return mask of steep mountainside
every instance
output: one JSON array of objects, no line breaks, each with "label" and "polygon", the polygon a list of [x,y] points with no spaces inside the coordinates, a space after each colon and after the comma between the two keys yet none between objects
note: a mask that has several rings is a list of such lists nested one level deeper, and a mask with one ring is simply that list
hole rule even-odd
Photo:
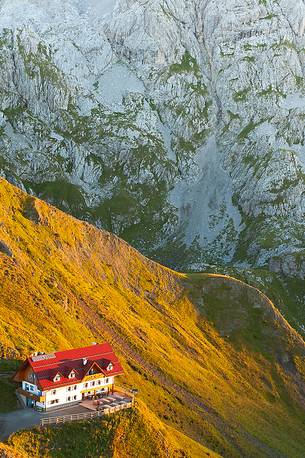
[{"label": "steep mountainside", "polygon": [[[109,437],[102,435],[103,453],[116,441],[127,448],[138,441],[139,434],[146,438],[158,457],[202,457],[214,451],[226,457],[303,457],[305,444],[305,346],[303,340],[289,325],[267,297],[258,290],[230,277],[208,274],[179,274],[149,260],[115,236],[73,218],[24,193],[4,180],[0,180],[0,330],[1,353],[7,358],[20,358],[35,350],[50,351],[109,339],[122,361],[126,373],[121,382],[125,387],[132,386],[139,388],[138,407],[134,417],[118,418]],[[11,438],[7,447],[30,456],[65,456],[65,446],[72,432],[68,428],[61,430],[37,430],[32,433],[20,433]],[[99,424],[93,424],[88,434],[92,434],[92,456],[97,456]],[[120,431],[121,421],[135,426],[135,438]],[[84,446],[85,424],[78,437],[78,451]]]},{"label": "steep mountainside", "polygon": [[80,218],[90,221],[119,235],[143,252],[171,266],[182,268],[199,268],[206,262],[231,261],[258,266],[269,265],[271,270],[303,278],[305,273],[304,254],[305,168],[304,131],[305,102],[304,53],[305,6],[303,0],[222,0],[217,2],[208,0],[115,0],[68,0],[64,2],[57,0],[0,0],[0,173],[11,181]]}]

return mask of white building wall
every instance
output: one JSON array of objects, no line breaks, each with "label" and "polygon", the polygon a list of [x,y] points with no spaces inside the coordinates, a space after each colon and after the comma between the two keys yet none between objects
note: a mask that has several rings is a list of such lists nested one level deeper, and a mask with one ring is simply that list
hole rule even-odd
[{"label": "white building wall", "polygon": [[50,408],[63,405],[63,404],[80,401],[82,399],[81,390],[81,384],[75,384],[59,388],[55,388],[46,392],[46,408]]},{"label": "white building wall", "polygon": [[114,377],[110,377],[106,378],[96,379],[95,380],[83,382],[81,385],[82,385],[82,390],[89,390],[93,392],[95,390],[96,392],[101,391],[101,392],[108,387],[112,387],[111,386],[114,382]]},{"label": "white building wall", "polygon": [[68,405],[72,403],[78,402],[82,400],[82,392],[85,391],[90,392],[90,394],[99,393],[107,390],[108,386],[110,389],[114,381],[114,377],[109,377],[78,383],[74,383],[68,386],[53,389],[45,392],[46,396],[46,409],[52,408],[66,404]]},{"label": "white building wall", "polygon": [[37,403],[38,406],[48,409],[67,404],[78,402],[82,400],[82,392],[86,391],[88,395],[98,393],[107,392],[107,388],[110,388],[114,382],[114,376],[110,376],[112,377],[98,378],[79,383],[72,383],[68,386],[53,389],[43,392],[39,390],[37,386],[26,381],[22,381],[22,389],[38,396],[46,396],[45,404],[41,403]]}]

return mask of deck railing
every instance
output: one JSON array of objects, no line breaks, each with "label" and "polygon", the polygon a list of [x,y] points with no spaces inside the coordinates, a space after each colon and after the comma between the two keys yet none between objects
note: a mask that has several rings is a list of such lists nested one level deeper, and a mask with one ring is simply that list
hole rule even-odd
[{"label": "deck railing", "polygon": [[114,389],[114,393],[117,393],[125,395],[127,398],[131,398],[133,402],[135,399],[135,395],[131,392],[132,391],[127,389],[116,385]]},{"label": "deck railing", "polygon": [[90,412],[81,413],[77,413],[69,415],[58,416],[50,417],[45,417],[40,420],[41,426],[44,426],[54,424],[60,424],[73,421],[87,420],[103,416],[103,415],[110,414],[117,412],[121,410],[126,409],[133,407],[133,401],[127,403],[119,405],[112,407],[105,407],[103,410]]}]

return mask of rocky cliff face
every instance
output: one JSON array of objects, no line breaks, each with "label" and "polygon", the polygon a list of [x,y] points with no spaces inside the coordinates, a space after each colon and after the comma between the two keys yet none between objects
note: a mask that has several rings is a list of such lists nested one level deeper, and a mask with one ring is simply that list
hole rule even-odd
[{"label": "rocky cliff face", "polygon": [[303,1],[273,0],[188,1],[80,0],[39,2],[34,0],[0,0],[0,170],[2,175],[33,193],[84,219],[115,232],[144,252],[170,265],[199,268],[206,262],[215,261],[266,265],[300,275],[304,249],[305,169],[304,124],[305,111],[304,56],[305,5]]}]

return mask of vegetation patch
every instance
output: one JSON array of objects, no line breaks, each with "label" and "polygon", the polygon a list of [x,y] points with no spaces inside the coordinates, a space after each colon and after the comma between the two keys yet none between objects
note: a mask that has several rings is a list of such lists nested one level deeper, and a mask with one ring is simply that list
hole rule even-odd
[{"label": "vegetation patch", "polygon": [[200,67],[196,60],[189,52],[190,51],[186,51],[182,57],[182,61],[179,63],[175,63],[170,66],[168,72],[168,78],[175,74],[186,73],[193,73],[196,77],[200,77],[201,75]]},{"label": "vegetation patch", "polygon": [[12,257],[13,255],[12,251],[10,249],[4,242],[0,240],[0,253],[2,253],[6,255],[7,256]]},{"label": "vegetation patch", "polygon": [[240,132],[238,135],[238,139],[240,142],[248,138],[249,134],[259,126],[264,121],[254,122],[252,119]]},{"label": "vegetation patch", "polygon": [[274,96],[283,98],[287,96],[278,88],[277,87],[275,88],[271,85],[270,84],[267,88],[257,94],[261,97],[263,97]]},{"label": "vegetation patch", "polygon": [[23,208],[23,214],[24,216],[37,224],[40,220],[40,216],[38,211],[36,207],[36,202],[34,198],[30,197],[29,198],[25,200]]},{"label": "vegetation patch", "polygon": [[52,60],[52,55],[51,57],[50,51],[44,43],[40,43],[38,44],[36,52],[29,52],[25,47],[19,34],[18,36],[17,34],[18,50],[23,60],[24,64],[25,71],[29,78],[32,79],[36,78],[38,74],[42,81],[48,82],[52,84],[60,89],[65,89],[64,79],[62,74],[55,65]]},{"label": "vegetation patch", "polygon": [[250,92],[250,88],[248,87],[236,92],[233,95],[233,100],[236,102],[242,102],[246,100],[247,98],[248,93]]},{"label": "vegetation patch", "polygon": [[0,388],[1,392],[0,409],[0,413],[4,413],[16,410],[18,406],[15,392],[16,388],[16,384],[12,380],[12,376],[17,369],[19,365],[19,361],[3,359],[0,359]]},{"label": "vegetation patch", "polygon": [[8,445],[23,452],[28,456],[32,458],[36,457],[39,458],[49,457],[60,458],[83,458],[85,452],[87,457],[95,458],[122,457],[137,457],[142,458],[159,457],[164,456],[163,452],[161,448],[163,442],[157,440],[157,434],[155,439],[145,424],[144,418],[136,411],[126,412],[105,417],[102,419],[89,422],[75,422],[51,428],[37,428],[30,431],[22,431],[15,434],[9,439]]}]

